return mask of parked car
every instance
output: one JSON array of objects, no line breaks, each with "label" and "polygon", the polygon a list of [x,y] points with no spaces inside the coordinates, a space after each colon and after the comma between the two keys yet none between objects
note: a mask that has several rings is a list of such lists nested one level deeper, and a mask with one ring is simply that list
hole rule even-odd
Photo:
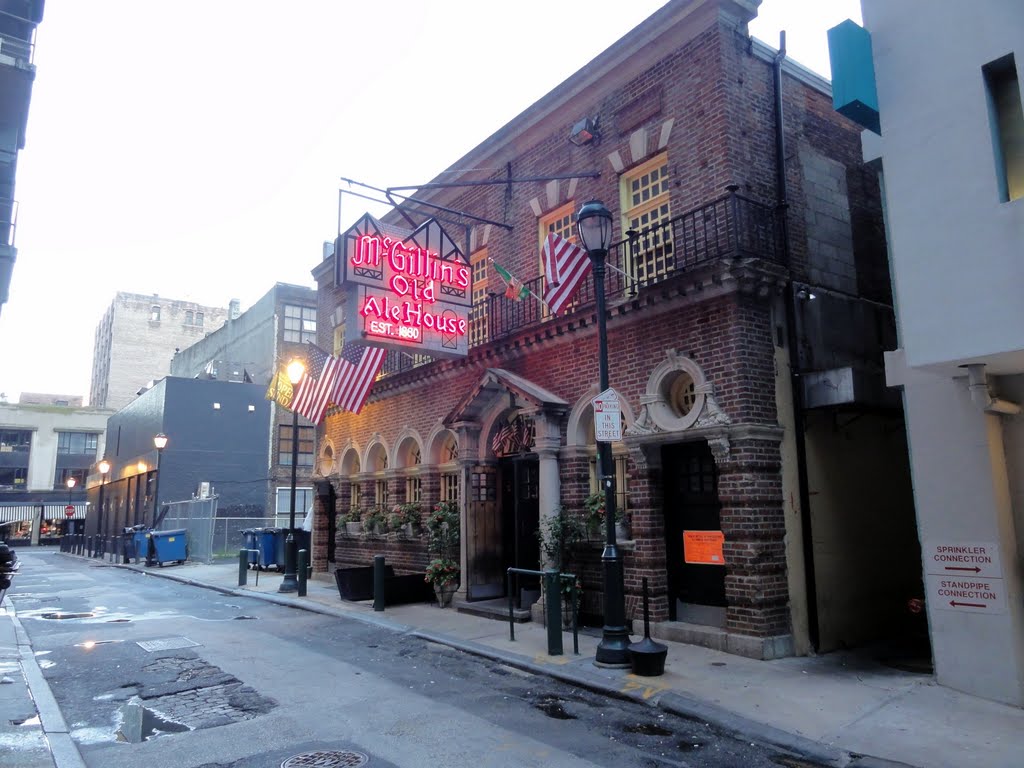
[{"label": "parked car", "polygon": [[20,567],[18,560],[16,551],[5,543],[0,543],[0,603],[2,603],[7,590],[10,586],[14,575]]}]

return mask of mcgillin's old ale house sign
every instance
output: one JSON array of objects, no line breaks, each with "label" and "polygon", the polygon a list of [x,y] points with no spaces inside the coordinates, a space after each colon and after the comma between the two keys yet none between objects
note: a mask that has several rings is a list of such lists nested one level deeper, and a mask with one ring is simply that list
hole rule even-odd
[{"label": "mcgillin's old ale house sign", "polygon": [[340,235],[336,243],[336,282],[344,291],[341,313],[337,317],[344,323],[347,336],[358,328],[366,343],[435,356],[457,357],[466,355],[468,347],[468,316],[471,303],[471,268],[465,256],[435,220],[430,219],[409,233],[384,224],[366,214],[348,230]]}]

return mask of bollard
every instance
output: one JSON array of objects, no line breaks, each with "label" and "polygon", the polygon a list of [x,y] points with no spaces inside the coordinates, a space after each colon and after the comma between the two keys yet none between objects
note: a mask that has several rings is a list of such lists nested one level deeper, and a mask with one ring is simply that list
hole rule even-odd
[{"label": "bollard", "polygon": [[561,594],[559,572],[552,570],[544,571],[544,578],[546,598],[547,627],[548,641],[548,655],[563,655],[562,635]]},{"label": "bollard", "polygon": [[299,549],[297,555],[297,582],[298,586],[297,591],[297,596],[304,597],[307,593],[307,569],[308,551],[304,549]]},{"label": "bollard", "polygon": [[248,571],[247,564],[247,550],[243,548],[239,550],[239,561],[238,586],[245,586],[247,583],[247,575]]},{"label": "bollard", "polygon": [[384,611],[385,607],[385,555],[376,555],[374,558],[373,583],[373,611]]},{"label": "bollard", "polygon": [[90,535],[86,537],[86,556],[90,558],[93,557],[94,549],[93,551],[94,543],[94,537]]}]

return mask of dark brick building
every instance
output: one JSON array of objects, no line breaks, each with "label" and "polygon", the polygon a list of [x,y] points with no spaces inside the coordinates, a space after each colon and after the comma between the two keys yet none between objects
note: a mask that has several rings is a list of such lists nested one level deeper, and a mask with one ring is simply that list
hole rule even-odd
[{"label": "dark brick building", "polygon": [[[506,567],[538,568],[537,526],[552,515],[580,513],[598,481],[591,400],[598,392],[598,342],[593,277],[588,277],[568,312],[555,317],[533,296],[513,301],[491,262],[499,264],[543,297],[541,243],[549,231],[575,238],[574,215],[586,200],[603,200],[615,218],[606,284],[610,383],[622,403],[624,435],[613,447],[619,504],[629,525],[623,551],[627,618],[641,620],[641,579],[650,581],[653,632],[762,659],[858,643],[889,630],[920,577],[901,414],[882,387],[881,352],[895,344],[876,174],[860,161],[859,129],[832,111],[829,83],[747,35],[758,2],[678,0],[666,6],[465,156],[384,221],[409,232],[435,213],[460,247],[472,273],[467,356],[443,360],[392,352],[361,414],[330,411],[318,438],[331,486],[322,488],[313,545],[316,569],[369,562],[380,553],[398,570],[423,570],[428,556],[423,538],[337,534],[333,563],[328,561],[328,519],[353,507],[412,502],[426,510],[439,499],[459,499],[462,523],[461,582],[456,605],[504,596]],[[318,266],[320,345],[338,351],[351,292],[336,282],[333,258]],[[575,546],[572,568],[583,576],[583,616],[599,621],[603,606],[600,542]],[[884,578],[861,567],[868,556],[895,562]],[[569,141],[577,125],[588,117],[597,139]],[[685,549],[694,531],[709,534],[710,550]]]}]

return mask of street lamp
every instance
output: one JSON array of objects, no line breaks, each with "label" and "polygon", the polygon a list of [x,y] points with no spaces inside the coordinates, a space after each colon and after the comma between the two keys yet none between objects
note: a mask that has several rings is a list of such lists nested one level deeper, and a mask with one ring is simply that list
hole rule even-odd
[{"label": "street lamp", "polygon": [[157,451],[156,474],[154,485],[153,506],[153,525],[156,526],[159,509],[158,502],[159,498],[160,470],[160,466],[162,453],[168,442],[168,438],[164,433],[159,433],[153,437],[154,445]]},{"label": "street lamp", "polygon": [[[289,528],[285,543],[285,572],[278,592],[294,592],[298,590],[297,573],[297,556],[295,534],[295,520],[298,443],[298,415],[293,403],[291,473],[290,507]],[[305,371],[303,361],[294,358],[287,366],[287,375],[293,387],[293,399],[295,388],[303,377]]]},{"label": "street lamp", "polygon": [[68,507],[72,507],[72,515],[68,517],[68,533],[70,533],[74,525],[72,521],[73,516],[72,491],[76,484],[76,478],[73,476],[69,476],[66,481],[66,485],[69,491],[68,503]]},{"label": "street lamp", "polygon": [[98,535],[105,535],[105,531],[103,527],[104,519],[104,492],[107,476],[111,468],[110,464],[105,458],[98,463],[98,470],[101,475],[101,482],[99,491],[98,504],[97,526],[96,530]]},{"label": "street lamp", "polygon": [[[615,528],[616,508],[615,475],[610,443],[597,442],[599,452],[601,483],[605,494],[606,527],[606,543],[602,554],[604,603],[604,623],[601,640],[597,647],[595,661],[599,665],[613,667],[629,667],[629,638],[625,623],[625,606],[622,561],[617,549]],[[577,214],[577,224],[580,240],[592,262],[593,268],[598,326],[599,356],[599,388],[602,393],[608,389],[608,348],[605,309],[605,262],[612,235],[612,214],[599,200],[591,200],[583,205]]]}]

